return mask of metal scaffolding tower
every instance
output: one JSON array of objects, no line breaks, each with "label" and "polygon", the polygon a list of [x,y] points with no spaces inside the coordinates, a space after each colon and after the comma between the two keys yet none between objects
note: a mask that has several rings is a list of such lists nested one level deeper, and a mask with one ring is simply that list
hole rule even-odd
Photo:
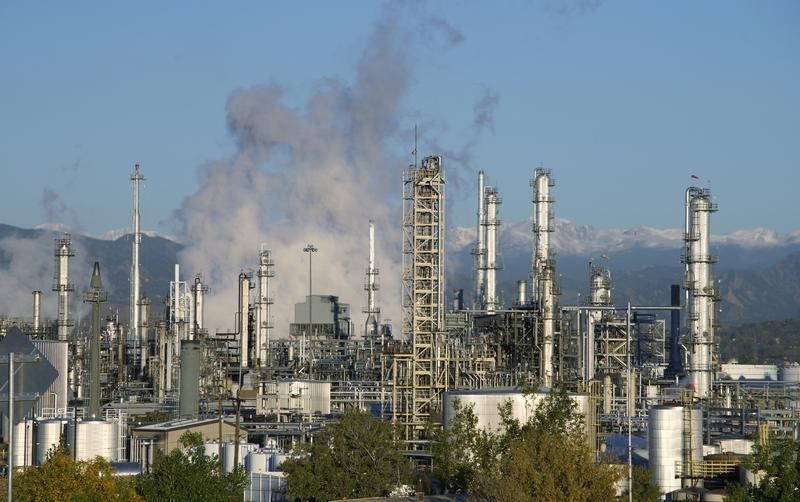
[{"label": "metal scaffolding tower", "polygon": [[421,166],[411,168],[405,175],[404,181],[403,296],[403,333],[412,342],[410,416],[400,416],[400,422],[406,424],[406,439],[412,441],[422,432],[433,408],[437,407],[440,394],[446,387],[447,363],[444,353],[444,220],[445,216],[444,199],[444,183],[441,156],[428,156],[422,160]]}]

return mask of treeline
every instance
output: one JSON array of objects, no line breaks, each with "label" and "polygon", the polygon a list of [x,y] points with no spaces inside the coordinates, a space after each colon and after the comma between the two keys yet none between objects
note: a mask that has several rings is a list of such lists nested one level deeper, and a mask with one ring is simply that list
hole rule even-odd
[{"label": "treeline", "polygon": [[749,323],[736,326],[721,326],[718,331],[720,361],[725,362],[733,357],[741,363],[748,364],[765,363],[780,364],[784,362],[800,362],[800,319],[784,319],[784,320]]}]

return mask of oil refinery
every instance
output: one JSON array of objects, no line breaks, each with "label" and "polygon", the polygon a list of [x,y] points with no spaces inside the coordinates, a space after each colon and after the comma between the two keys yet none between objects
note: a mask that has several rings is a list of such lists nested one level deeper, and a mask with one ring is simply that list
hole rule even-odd
[{"label": "oil refinery", "polygon": [[[347,298],[314,289],[313,276],[319,253],[313,241],[297,252],[309,266],[284,268],[273,257],[269,241],[252,250],[251,268],[226,271],[238,284],[233,331],[208,330],[204,313],[215,285],[198,270],[186,270],[176,263],[161,305],[142,295],[141,272],[140,183],[145,177],[137,164],[132,175],[131,283],[112,285],[130,290],[127,318],[103,307],[107,299],[102,262],[95,262],[91,277],[75,277],[69,263],[76,253],[69,233],[55,238],[52,295],[43,288],[32,292],[32,310],[0,319],[1,334],[21,333],[58,374],[25,414],[3,412],[9,468],[39,465],[54,446],[65,443],[76,460],[102,457],[123,468],[146,473],[158,452],[174,448],[181,433],[188,430],[202,433],[207,453],[218,455],[227,473],[243,464],[250,478],[246,500],[280,499],[284,480],[281,464],[293,446],[304,442],[348,408],[358,408],[395,425],[409,457],[422,467],[430,463],[428,424],[449,424],[455,399],[473,405],[480,427],[495,428],[500,424],[498,406],[509,401],[514,415],[524,420],[553,386],[566,387],[585,420],[587,438],[596,455],[615,454],[623,465],[645,465],[664,496],[671,500],[721,500],[728,479],[755,475],[739,466],[757,438],[775,429],[798,436],[799,366],[722,364],[716,336],[719,301],[710,236],[715,204],[710,189],[693,186],[675,195],[675,222],[683,225],[683,276],[663,285],[662,304],[636,304],[614,294],[614,271],[599,263],[588,263],[583,294],[573,303],[560,296],[557,255],[553,251],[556,182],[551,169],[535,168],[530,179],[532,234],[529,274],[516,280],[516,293],[505,299],[498,285],[503,250],[499,240],[501,197],[498,187],[488,185],[485,171],[478,172],[472,283],[456,284],[447,281],[446,172],[442,156],[428,156],[402,173],[401,269],[380,271],[375,235],[393,235],[399,229],[378,227],[374,218],[363,221],[364,276],[337,278],[341,283],[363,283],[364,298]],[[381,277],[396,273],[401,283],[402,319],[394,323],[382,316]],[[309,285],[305,298],[275,296],[274,278],[283,274]],[[294,317],[287,325],[275,325],[274,308],[281,302],[292,302]],[[76,303],[81,300],[92,308],[90,318],[76,318]],[[58,304],[55,319],[42,317],[43,301]],[[75,299],[76,284],[86,294]],[[534,383],[536,392],[522,392]]]}]

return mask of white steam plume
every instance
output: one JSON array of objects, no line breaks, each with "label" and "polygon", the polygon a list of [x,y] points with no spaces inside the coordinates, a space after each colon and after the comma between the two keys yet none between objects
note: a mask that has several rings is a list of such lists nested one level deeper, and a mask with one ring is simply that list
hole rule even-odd
[{"label": "white steam plume", "polygon": [[282,101],[282,88],[274,84],[235,91],[227,101],[227,124],[239,147],[230,159],[211,161],[200,168],[200,191],[185,199],[178,216],[183,225],[183,239],[187,246],[180,258],[187,281],[195,272],[204,272],[212,294],[206,306],[206,324],[211,331],[233,328],[236,305],[237,277],[240,270],[256,267],[259,245],[263,241],[273,253],[277,277],[273,281],[275,337],[285,337],[293,315],[294,303],[303,301],[308,292],[308,256],[302,250],[307,243],[315,244],[313,281],[315,294],[336,294],[350,306],[356,328],[363,323],[364,273],[367,265],[368,219],[376,219],[377,252],[381,274],[380,302],[385,317],[392,317],[396,331],[400,323],[400,218],[401,170],[406,162],[392,153],[388,144],[397,137],[401,102],[408,89],[410,71],[398,28],[390,20],[377,25],[358,64],[355,81],[351,86],[327,79],[302,110],[292,109]]}]

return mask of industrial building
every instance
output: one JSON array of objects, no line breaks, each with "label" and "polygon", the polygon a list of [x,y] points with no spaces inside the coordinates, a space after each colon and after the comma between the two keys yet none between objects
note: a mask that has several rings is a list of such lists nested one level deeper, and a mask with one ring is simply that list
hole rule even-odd
[{"label": "industrial building", "polygon": [[[503,268],[499,238],[501,198],[499,188],[487,185],[485,171],[478,172],[473,283],[460,285],[446,283],[445,169],[443,157],[429,155],[405,171],[402,180],[402,270],[392,271],[402,279],[402,319],[394,326],[381,317],[375,233],[396,231],[364,221],[366,255],[365,306],[359,314],[333,292],[289,299],[294,304],[294,322],[287,326],[274,325],[273,277],[281,271],[266,243],[253,250],[252,270],[229,270],[239,280],[234,332],[210,332],[204,324],[205,293],[210,290],[199,270],[189,282],[176,263],[163,312],[151,305],[140,289],[139,165],[134,170],[129,322],[116,315],[101,319],[100,306],[106,299],[98,263],[91,278],[70,276],[69,264],[75,253],[68,233],[55,239],[53,288],[58,304],[57,319],[41,318],[42,291],[33,291],[33,314],[20,327],[59,374],[27,416],[15,417],[5,431],[13,468],[42,462],[48,448],[64,439],[79,459],[99,455],[112,461],[136,461],[146,470],[156,451],[173,449],[181,432],[198,430],[208,442],[207,453],[219,455],[228,471],[239,462],[251,475],[248,498],[265,491],[277,494],[284,483],[279,463],[292,446],[304,441],[348,407],[358,407],[396,425],[409,456],[424,466],[429,461],[427,425],[431,422],[447,425],[455,398],[474,405],[481,427],[498,427],[497,405],[510,400],[517,418],[526,419],[551,386],[565,386],[586,418],[587,436],[596,453],[612,451],[615,436],[628,435],[629,446],[621,461],[646,463],[664,496],[723,487],[725,477],[739,470],[737,457],[720,454],[750,452],[749,437],[768,428],[798,433],[796,410],[800,401],[800,366],[720,364],[715,342],[718,296],[713,273],[715,259],[710,244],[711,218],[717,208],[708,189],[692,186],[676,196],[676,220],[684,226],[683,276],[663,286],[663,304],[638,305],[614,296],[612,269],[593,262],[587,269],[585,301],[568,303],[559,294],[557,258],[552,249],[555,180],[550,169],[535,168],[530,179],[533,223],[530,274],[518,278],[516,296],[504,299],[499,293],[497,272]],[[90,284],[84,300],[92,309],[90,323],[76,323],[71,297],[77,281]],[[310,244],[300,252],[308,252],[309,280],[315,247]],[[526,396],[520,388],[536,383],[540,392]],[[142,423],[142,418],[157,415],[171,420]],[[455,285],[452,303],[446,302],[446,291]],[[362,281],[362,277],[341,277],[341,281]]]}]

